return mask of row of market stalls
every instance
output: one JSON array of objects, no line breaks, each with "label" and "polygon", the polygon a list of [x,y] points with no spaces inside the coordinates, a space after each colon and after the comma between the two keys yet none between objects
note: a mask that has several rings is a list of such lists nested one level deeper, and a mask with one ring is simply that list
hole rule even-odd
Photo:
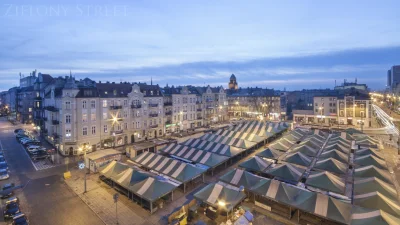
[{"label": "row of market stalls", "polygon": [[[396,216],[383,210],[375,210],[362,207],[348,203],[324,194],[308,190],[304,188],[285,183],[277,180],[265,178],[240,169],[236,169],[227,173],[221,177],[218,184],[226,188],[230,188],[238,193],[242,193],[254,201],[256,205],[266,210],[271,211],[284,217],[290,218],[294,215],[296,210],[298,210],[297,219],[300,224],[378,224],[399,224],[400,219]],[[224,201],[224,197],[217,197],[216,201]],[[238,190],[231,187],[243,187],[244,192],[239,188]],[[240,203],[240,198],[235,201]]]},{"label": "row of market stalls", "polygon": [[[350,204],[354,214],[354,219],[359,221],[366,217],[382,216],[386,218],[400,216],[400,208],[397,197],[397,192],[395,188],[385,160],[377,147],[379,146],[379,142],[368,136],[361,134],[354,136],[345,132],[330,134],[318,130],[310,131],[295,129],[287,134],[254,157],[240,164],[239,167],[263,179],[270,179],[291,186],[298,186],[309,192],[318,194],[342,203]],[[312,216],[313,212],[305,209],[305,213],[299,213],[299,221],[303,220],[310,224],[320,224],[321,221],[315,221]],[[276,202],[279,198],[269,204],[279,204],[275,207],[278,214],[291,215],[291,209],[283,206]],[[345,217],[349,219],[331,220],[341,223],[348,224],[350,217]],[[249,175],[244,175],[248,182],[256,180],[249,178]],[[223,180],[231,185],[235,183]],[[321,214],[313,213],[317,216]],[[361,207],[366,209],[358,209]]]},{"label": "row of market stalls", "polygon": [[173,192],[178,186],[178,185],[165,179],[158,177],[139,169],[117,161],[113,161],[99,168],[100,178],[102,180],[110,185],[133,201],[139,204],[143,207],[147,209],[152,213],[164,204],[164,202],[168,202],[173,200]]}]

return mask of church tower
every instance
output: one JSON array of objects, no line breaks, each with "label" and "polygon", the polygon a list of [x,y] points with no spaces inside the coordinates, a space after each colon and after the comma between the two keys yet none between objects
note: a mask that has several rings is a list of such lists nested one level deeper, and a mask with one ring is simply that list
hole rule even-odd
[{"label": "church tower", "polygon": [[234,74],[232,74],[230,78],[230,81],[228,85],[229,89],[233,90],[237,90],[238,88],[238,84],[236,80],[236,78]]}]

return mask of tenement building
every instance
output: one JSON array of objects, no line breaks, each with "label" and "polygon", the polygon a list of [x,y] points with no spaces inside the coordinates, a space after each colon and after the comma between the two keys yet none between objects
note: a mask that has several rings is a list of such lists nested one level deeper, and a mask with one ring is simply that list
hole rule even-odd
[{"label": "tenement building", "polygon": [[225,120],[227,104],[225,90],[221,87],[215,88],[209,87],[169,87],[161,88],[157,85],[142,83],[116,82],[96,82],[89,79],[77,80],[71,75],[52,79],[43,79],[47,76],[41,75],[35,87],[36,95],[34,107],[37,112],[38,121],[43,121],[43,127],[40,127],[41,132],[49,142],[56,146],[62,155],[76,155],[104,148],[117,147],[136,142],[165,136],[173,132],[181,132]]}]

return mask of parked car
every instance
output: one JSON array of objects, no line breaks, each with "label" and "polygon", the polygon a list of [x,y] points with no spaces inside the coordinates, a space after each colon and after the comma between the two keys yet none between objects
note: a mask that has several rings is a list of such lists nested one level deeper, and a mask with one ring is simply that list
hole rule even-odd
[{"label": "parked car", "polygon": [[29,141],[34,141],[30,138],[22,138],[18,141],[22,144],[25,144],[31,142]]},{"label": "parked car", "polygon": [[7,169],[0,169],[0,180],[5,180],[9,178],[9,175]]},{"label": "parked car", "polygon": [[11,224],[16,225],[29,225],[29,222],[26,216],[24,215],[26,214],[20,213],[16,214],[13,218],[13,223]]},{"label": "parked car", "polygon": [[[2,188],[2,191],[5,191],[14,187],[15,187],[15,184],[13,183],[9,183],[5,184]],[[1,194],[0,197],[3,199],[11,197],[13,195],[13,191],[9,191],[11,192]]]},{"label": "parked car", "polygon": [[16,137],[17,141],[20,142],[21,142],[22,139],[29,139],[29,136],[28,135],[24,135],[18,134]]},{"label": "parked car", "polygon": [[6,204],[8,204],[12,202],[17,202],[19,205],[19,198],[17,197],[13,197],[9,198],[6,202]]},{"label": "parked car", "polygon": [[25,141],[24,143],[21,143],[25,146],[33,144],[34,145],[39,145],[42,143],[40,141],[36,140],[29,140]]},{"label": "parked car", "polygon": [[0,155],[0,162],[6,162],[6,161],[3,155]]},{"label": "parked car", "polygon": [[34,154],[40,151],[42,151],[46,152],[46,148],[42,147],[38,147],[40,148],[35,148],[27,149],[28,153],[30,154]]},{"label": "parked car", "polygon": [[8,164],[5,162],[0,162],[0,169],[4,169],[8,170]]},{"label": "parked car", "polygon": [[31,156],[32,160],[36,160],[45,159],[51,156],[45,151],[41,150],[39,151],[37,151],[31,154]]},{"label": "parked car", "polygon": [[17,213],[20,213],[20,208],[18,203],[16,202],[12,202],[8,204],[5,206],[4,215],[3,213],[4,217],[4,220],[8,220],[13,218]]},{"label": "parked car", "polygon": [[37,150],[43,147],[39,146],[39,145],[30,144],[32,145],[28,145],[26,148],[26,150],[30,152],[31,151]]}]

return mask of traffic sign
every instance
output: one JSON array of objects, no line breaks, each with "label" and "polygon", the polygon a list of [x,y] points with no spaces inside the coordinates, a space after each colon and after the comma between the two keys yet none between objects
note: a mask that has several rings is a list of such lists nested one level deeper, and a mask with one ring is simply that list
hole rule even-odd
[{"label": "traffic sign", "polygon": [[113,196],[114,202],[116,203],[117,202],[119,198],[119,194],[117,193],[116,192]]},{"label": "traffic sign", "polygon": [[78,164],[79,169],[84,169],[85,168],[85,164],[82,162]]}]

